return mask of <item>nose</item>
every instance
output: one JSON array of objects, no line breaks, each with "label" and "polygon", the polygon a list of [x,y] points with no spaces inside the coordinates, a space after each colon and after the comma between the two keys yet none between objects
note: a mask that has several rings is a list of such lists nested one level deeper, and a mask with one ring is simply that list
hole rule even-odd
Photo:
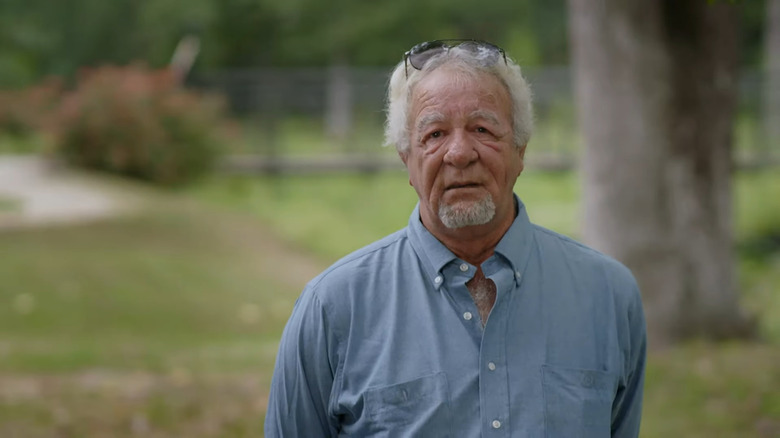
[{"label": "nose", "polygon": [[470,139],[465,133],[457,132],[452,135],[444,157],[444,162],[458,168],[463,168],[467,167],[478,159],[478,153],[472,139]]}]

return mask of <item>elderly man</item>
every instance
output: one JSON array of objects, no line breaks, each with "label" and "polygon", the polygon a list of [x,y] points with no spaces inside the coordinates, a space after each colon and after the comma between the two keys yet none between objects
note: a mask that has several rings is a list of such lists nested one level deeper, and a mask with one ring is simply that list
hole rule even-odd
[{"label": "elderly man", "polygon": [[637,437],[640,423],[646,344],[643,313],[638,288],[630,272],[619,263],[568,238],[530,223],[524,205],[512,190],[524,166],[524,155],[532,126],[531,94],[518,66],[499,48],[486,42],[457,40],[425,42],[412,48],[393,72],[389,87],[386,132],[387,142],[395,145],[419,199],[407,227],[340,260],[308,284],[295,306],[282,338],[273,378],[265,429],[267,437],[374,436],[412,437]]}]

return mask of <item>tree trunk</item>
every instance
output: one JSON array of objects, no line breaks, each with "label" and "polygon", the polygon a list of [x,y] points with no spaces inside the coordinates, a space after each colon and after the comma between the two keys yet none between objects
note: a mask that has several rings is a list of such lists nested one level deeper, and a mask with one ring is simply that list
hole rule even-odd
[{"label": "tree trunk", "polygon": [[624,262],[633,271],[642,289],[650,341],[655,346],[662,346],[693,335],[720,338],[747,334],[751,330],[738,305],[732,242],[731,157],[732,129],[737,93],[737,33],[734,7],[725,2],[712,3],[700,0],[569,0],[571,39],[579,120],[584,141],[581,165],[584,204],[583,235],[590,244]]},{"label": "tree trunk", "polygon": [[772,149],[771,145],[780,145],[780,0],[767,0],[767,4],[765,48],[765,73],[763,81],[764,97],[763,120],[766,143],[764,150],[768,151]]}]

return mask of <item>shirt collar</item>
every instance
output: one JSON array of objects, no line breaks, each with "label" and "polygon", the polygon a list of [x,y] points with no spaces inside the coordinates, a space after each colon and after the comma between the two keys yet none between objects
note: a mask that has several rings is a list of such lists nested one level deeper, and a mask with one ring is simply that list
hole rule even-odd
[{"label": "shirt collar", "polygon": [[515,274],[518,283],[530,256],[533,242],[533,226],[530,221],[525,206],[516,194],[514,196],[516,203],[516,217],[512,224],[496,246],[495,253],[501,255],[509,262]]},{"label": "shirt collar", "polygon": [[418,202],[410,217],[408,226],[410,243],[414,249],[424,266],[426,273],[434,287],[438,288],[442,284],[442,279],[440,273],[444,266],[457,258],[454,254],[424,227],[421,220],[419,212],[420,206]]},{"label": "shirt collar", "polygon": [[[418,202],[410,217],[408,226],[410,243],[425,267],[426,274],[433,285],[438,288],[442,282],[440,273],[445,266],[457,258],[452,252],[424,227],[421,221],[419,211],[420,206]],[[524,205],[518,197],[514,195],[516,203],[516,215],[515,219],[496,247],[495,252],[507,260],[518,278],[524,269],[531,251],[532,239],[532,227]]]}]

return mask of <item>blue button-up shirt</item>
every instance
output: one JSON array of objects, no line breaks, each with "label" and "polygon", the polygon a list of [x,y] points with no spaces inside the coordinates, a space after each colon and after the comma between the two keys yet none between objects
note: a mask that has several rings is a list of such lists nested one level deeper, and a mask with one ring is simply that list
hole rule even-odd
[{"label": "blue button-up shirt", "polygon": [[646,343],[644,319],[638,288],[630,272],[619,263],[568,238],[530,223],[520,199],[515,220],[495,249],[495,253],[481,265],[484,275],[496,284],[497,298],[485,326],[465,284],[476,273],[476,267],[459,259],[421,225],[417,206],[407,227],[340,260],[309,283],[298,300],[283,334],[273,378],[265,426],[266,437],[373,436],[410,437],[638,437],[642,398]]}]

